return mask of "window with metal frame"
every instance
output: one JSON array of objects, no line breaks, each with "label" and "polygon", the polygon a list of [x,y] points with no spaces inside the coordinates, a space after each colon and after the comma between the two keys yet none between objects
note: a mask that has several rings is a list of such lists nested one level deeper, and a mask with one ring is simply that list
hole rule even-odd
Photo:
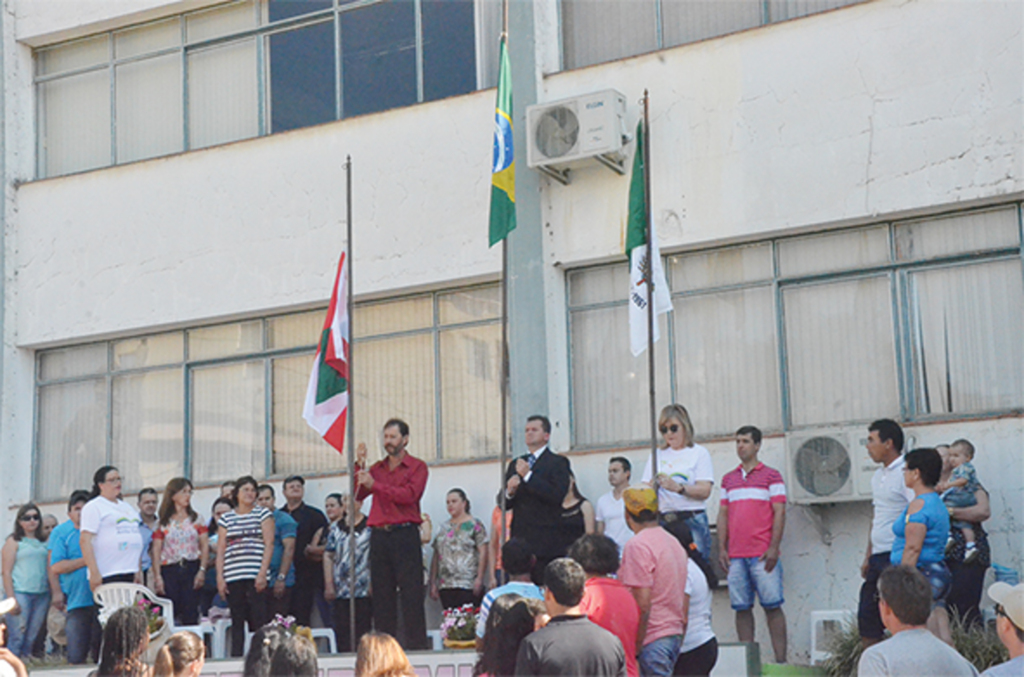
[{"label": "window with metal frame", "polygon": [[[1024,273],[1022,269],[1020,204],[903,220],[667,256],[666,267],[675,305],[656,348],[658,403],[678,401],[688,407],[699,437],[723,437],[747,423],[771,432],[891,417],[907,420],[1006,414],[1024,409]],[[567,288],[570,337],[572,446],[578,448],[638,445],[646,440],[647,358],[634,359],[628,350],[624,263],[569,271]]]},{"label": "window with metal frame", "polygon": [[[343,472],[345,458],[327,445],[301,418],[312,359],[325,311],[320,309],[41,351],[37,355],[36,420],[34,497],[38,500],[61,500],[77,488],[87,488],[93,471],[108,462],[120,468],[127,493],[145,486],[162,486],[171,477],[185,475],[198,484],[214,484],[246,474],[269,478],[296,473],[319,474]],[[500,300],[497,285],[485,285],[357,304],[353,324],[355,329],[353,387],[356,437],[379,451],[380,427],[387,418],[400,417],[411,425],[410,453],[429,461],[497,457],[500,446]]]},{"label": "window with metal frame", "polygon": [[488,43],[497,44],[500,16],[489,7],[495,0],[238,0],[229,3],[40,48],[35,51],[38,132],[37,176],[51,177],[216,145],[474,91],[491,84],[497,61]]}]

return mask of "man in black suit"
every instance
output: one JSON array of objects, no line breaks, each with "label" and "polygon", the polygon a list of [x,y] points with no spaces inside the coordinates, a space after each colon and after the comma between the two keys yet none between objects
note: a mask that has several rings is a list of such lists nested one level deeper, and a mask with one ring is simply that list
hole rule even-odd
[{"label": "man in black suit", "polygon": [[569,488],[570,463],[567,459],[552,452],[547,446],[551,430],[550,422],[545,416],[535,415],[526,419],[525,438],[528,453],[515,459],[509,464],[506,474],[506,505],[513,513],[511,536],[525,539],[537,560],[531,576],[536,585],[542,584],[545,567],[551,560],[564,556],[570,543],[564,543],[560,531],[560,521],[563,501]]}]

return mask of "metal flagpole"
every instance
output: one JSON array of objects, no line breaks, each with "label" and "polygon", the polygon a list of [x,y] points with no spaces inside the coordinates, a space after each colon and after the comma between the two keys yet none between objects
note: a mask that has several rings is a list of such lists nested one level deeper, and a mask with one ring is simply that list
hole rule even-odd
[{"label": "metal flagpole", "polygon": [[349,521],[349,620],[350,650],[355,651],[356,647],[355,598],[356,571],[355,514],[355,475],[354,465],[355,441],[353,412],[354,406],[354,392],[352,386],[353,366],[352,357],[354,352],[353,339],[354,335],[353,278],[352,242],[353,238],[352,213],[352,165],[351,156],[347,154],[345,163],[346,179],[346,227],[347,231],[346,252],[347,269],[346,274],[346,309],[348,321],[348,355],[346,355],[348,370],[347,437],[348,450],[349,498],[346,510]]},{"label": "metal flagpole", "polygon": [[[508,238],[510,233],[506,233],[502,241],[501,306],[501,326],[502,330],[501,343],[501,446],[499,464],[499,498],[500,502],[499,543],[499,555],[505,543],[506,527],[506,488],[505,475],[509,451],[508,399],[509,383],[508,318]],[[508,49],[507,41],[508,21],[508,0],[503,0],[503,19],[501,40],[505,42],[505,48]],[[492,562],[488,564],[494,570],[497,562]],[[510,117],[514,111],[508,110]]]},{"label": "metal flagpole", "polygon": [[649,398],[652,454],[652,478],[658,475],[656,394],[655,379],[654,330],[655,317],[653,239],[650,169],[651,164],[649,114],[649,93],[645,88],[643,102],[643,160],[645,207],[645,219],[647,255],[646,285],[647,297],[647,332],[648,344],[647,348],[649,377]]}]

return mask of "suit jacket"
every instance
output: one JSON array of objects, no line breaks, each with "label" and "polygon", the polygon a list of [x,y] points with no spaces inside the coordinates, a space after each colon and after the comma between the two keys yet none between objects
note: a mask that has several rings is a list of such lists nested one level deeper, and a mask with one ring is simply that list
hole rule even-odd
[{"label": "suit jacket", "polygon": [[[564,555],[570,543],[563,543],[559,531],[562,503],[568,490],[569,483],[570,461],[546,448],[536,461],[528,480],[521,482],[514,496],[506,501],[507,507],[513,511],[511,536],[525,539],[538,558],[552,558]],[[523,455],[512,461],[506,471],[506,483],[516,473],[515,468],[518,458],[528,459],[528,455]]]}]

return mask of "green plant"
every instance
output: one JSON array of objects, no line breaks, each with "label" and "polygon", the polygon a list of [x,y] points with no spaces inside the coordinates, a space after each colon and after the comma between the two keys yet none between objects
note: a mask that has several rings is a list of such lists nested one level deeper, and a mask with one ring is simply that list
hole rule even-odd
[{"label": "green plant", "polygon": [[[954,648],[981,672],[989,667],[1006,661],[1009,657],[1008,652],[991,629],[977,625],[967,626],[955,612],[950,619],[950,626]],[[831,655],[822,665],[830,677],[848,677],[856,674],[862,648],[856,619],[852,619],[843,625],[842,630],[834,635],[828,646]]]}]

